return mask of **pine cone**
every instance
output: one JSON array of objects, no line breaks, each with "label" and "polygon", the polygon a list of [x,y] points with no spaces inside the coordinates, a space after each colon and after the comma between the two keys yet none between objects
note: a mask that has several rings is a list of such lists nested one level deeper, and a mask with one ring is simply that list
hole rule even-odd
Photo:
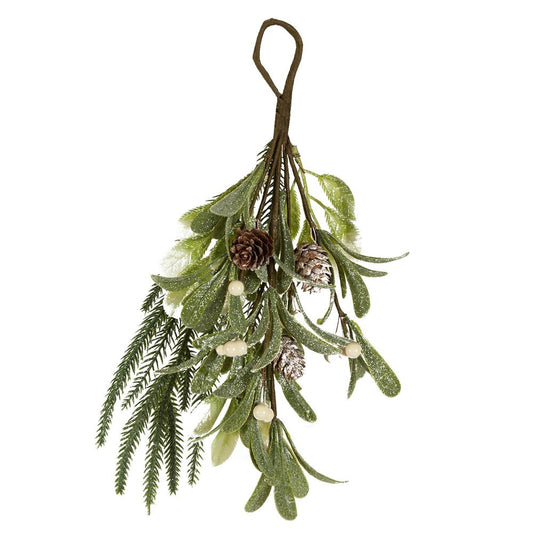
[{"label": "pine cone", "polygon": [[[297,247],[295,251],[295,270],[301,276],[313,282],[325,284],[329,283],[331,279],[331,264],[325,250],[315,243],[304,243]],[[306,283],[302,283],[302,291],[311,293],[316,292],[321,289]]]},{"label": "pine cone", "polygon": [[294,338],[287,335],[283,335],[280,350],[273,363],[275,371],[282,375],[289,380],[295,380],[299,378],[303,375],[305,364],[304,352]]},{"label": "pine cone", "polygon": [[233,241],[230,250],[232,260],[237,267],[242,270],[255,270],[267,264],[273,253],[273,241],[270,235],[262,230],[256,229],[249,230],[237,229],[237,236]]}]

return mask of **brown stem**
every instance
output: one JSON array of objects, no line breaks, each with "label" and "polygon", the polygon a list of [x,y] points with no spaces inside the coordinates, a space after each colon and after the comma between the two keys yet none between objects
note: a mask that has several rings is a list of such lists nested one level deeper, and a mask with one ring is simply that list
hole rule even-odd
[{"label": "brown stem", "polygon": [[347,315],[343,310],[340,305],[340,302],[336,291],[335,290],[334,297],[334,301],[341,324],[342,329],[345,336],[348,336],[348,332],[347,327],[344,320]]}]

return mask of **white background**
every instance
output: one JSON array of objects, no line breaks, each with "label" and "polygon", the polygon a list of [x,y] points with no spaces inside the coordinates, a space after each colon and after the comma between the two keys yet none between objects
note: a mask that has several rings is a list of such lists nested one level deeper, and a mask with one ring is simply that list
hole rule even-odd
[{"label": "white background", "polygon": [[[0,522],[4,531],[160,531],[299,530],[328,527],[365,532],[531,531],[532,480],[531,198],[533,122],[533,14],[530,1],[298,1],[5,1],[0,6],[0,225],[2,247],[1,354],[2,457]],[[142,505],[142,452],[136,457],[126,496],[114,495],[114,464],[123,414],[118,414],[107,446],[97,451],[93,442],[99,409],[111,375],[141,317],[138,309],[160,260],[178,234],[178,215],[228,187],[252,169],[256,155],[272,135],[275,99],[251,60],[256,34],[264,18],[281,18],[295,25],[304,39],[304,55],[294,90],[291,135],[309,169],[340,175],[354,190],[363,253],[389,255],[411,250],[410,257],[389,267],[389,277],[369,280],[373,308],[360,324],[401,378],[404,389],[396,399],[385,399],[367,376],[348,402],[345,397],[348,375],[344,362],[334,358],[330,364],[309,353],[303,392],[320,417],[314,426],[299,420],[282,405],[282,415],[303,455],[322,472],[351,482],[333,487],[311,479],[310,495],[298,502],[299,518],[292,524],[278,518],[271,498],[259,512],[248,515],[242,509],[258,477],[242,447],[227,463],[215,469],[206,460],[199,485],[168,497],[164,483],[150,518]],[[280,85],[292,56],[293,42],[279,27],[265,35],[263,59]]]}]

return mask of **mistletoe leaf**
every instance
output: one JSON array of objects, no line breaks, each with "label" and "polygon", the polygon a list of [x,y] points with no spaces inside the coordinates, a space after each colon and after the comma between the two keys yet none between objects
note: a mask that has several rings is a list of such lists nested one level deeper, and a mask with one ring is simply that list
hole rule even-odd
[{"label": "mistletoe leaf", "polygon": [[210,353],[210,349],[203,349],[198,351],[196,355],[190,358],[185,360],[176,365],[170,364],[156,371],[156,374],[172,374],[182,372],[194,366],[201,361]]},{"label": "mistletoe leaf", "polygon": [[248,419],[254,404],[258,384],[262,376],[257,375],[255,380],[250,383],[244,396],[234,411],[224,422],[221,428],[222,431],[230,433],[239,431]]},{"label": "mistletoe leaf", "polygon": [[232,331],[226,330],[224,331],[219,331],[211,334],[207,334],[196,338],[193,342],[193,347],[205,349],[212,349],[231,340],[235,339],[235,333]]},{"label": "mistletoe leaf", "polygon": [[298,241],[298,245],[309,243],[313,242],[314,240],[311,234],[311,229],[307,220],[304,220],[301,232]]},{"label": "mistletoe leaf", "polygon": [[357,381],[363,377],[366,372],[366,369],[361,357],[354,359],[349,359],[350,377],[350,381],[349,383],[347,397],[350,398],[354,391]]},{"label": "mistletoe leaf", "polygon": [[269,310],[268,299],[263,306],[262,314],[261,318],[254,331],[250,335],[247,341],[248,346],[252,346],[256,344],[262,340],[266,333],[270,322],[270,315]]},{"label": "mistletoe leaf", "polygon": [[278,422],[281,426],[289,443],[292,452],[298,461],[301,466],[312,476],[321,481],[334,484],[340,483],[344,483],[347,481],[339,481],[331,478],[322,474],[317,471],[306,462],[297,450],[291,437],[283,423],[279,419]]},{"label": "mistletoe leaf", "polygon": [[176,292],[184,291],[196,283],[211,278],[211,272],[210,265],[205,261],[201,261],[188,267],[178,277],[168,277],[157,275],[152,275],[151,278],[156,284],[167,291]]},{"label": "mistletoe leaf", "polygon": [[288,402],[297,414],[304,420],[308,422],[315,422],[317,418],[315,413],[300,393],[297,384],[293,381],[288,380],[283,376],[277,373],[276,374],[276,378],[280,384],[284,395]]},{"label": "mistletoe leaf", "polygon": [[220,431],[213,441],[211,449],[211,458],[214,466],[218,466],[225,462],[232,454],[236,445],[239,435],[238,431],[231,433],[227,433]]},{"label": "mistletoe leaf", "polygon": [[283,452],[283,445],[279,427],[277,424],[272,428],[274,429],[276,446],[275,455],[275,466],[279,476],[279,481],[274,487],[274,498],[276,507],[280,515],[287,520],[293,520],[297,517],[297,512],[295,500],[288,478],[288,474],[286,470],[286,465],[285,456]]},{"label": "mistletoe leaf", "polygon": [[221,217],[209,211],[209,206],[207,206],[201,210],[192,221],[190,227],[193,232],[197,234],[202,235],[212,232],[219,223],[221,221]]},{"label": "mistletoe leaf", "polygon": [[203,394],[209,391],[216,381],[221,371],[225,358],[224,356],[219,356],[214,350],[202,363],[196,371],[195,375],[190,385],[191,391],[196,394]]},{"label": "mistletoe leaf", "polygon": [[387,275],[387,272],[381,271],[377,271],[370,269],[369,269],[358,264],[354,264],[355,269],[359,272],[358,273],[364,276],[371,277],[381,277]]},{"label": "mistletoe leaf", "polygon": [[341,351],[336,347],[323,341],[300,324],[292,317],[283,304],[276,293],[272,292],[270,293],[276,300],[277,304],[283,324],[292,337],[294,337],[297,341],[306,346],[313,351],[325,355],[332,355]]},{"label": "mistletoe leaf", "polygon": [[183,303],[181,319],[185,326],[198,331],[208,331],[212,329],[218,320],[225,300],[228,271],[228,267],[222,269],[209,281],[201,285],[188,296]]},{"label": "mistletoe leaf", "polygon": [[236,296],[230,295],[229,300],[228,315],[231,327],[234,332],[238,334],[242,334],[246,331],[247,327],[247,321],[244,315],[241,296]]},{"label": "mistletoe leaf", "polygon": [[342,270],[346,276],[352,295],[354,310],[357,317],[362,317],[367,313],[370,307],[370,302],[369,293],[365,283],[355,267],[354,263],[345,256],[342,250],[326,232],[320,232],[320,241],[324,242],[325,246],[333,256],[339,268],[339,272]]},{"label": "mistletoe leaf", "polygon": [[293,493],[296,498],[303,498],[309,493],[309,484],[300,466],[287,446],[283,446],[284,464],[287,475],[288,482]]},{"label": "mistletoe leaf", "polygon": [[209,432],[213,427],[217,420],[227,400],[213,396],[209,396],[206,402],[209,406],[209,410],[195,428],[193,433],[196,435],[202,435]]},{"label": "mistletoe leaf", "polygon": [[253,512],[261,508],[267,499],[271,491],[271,486],[266,480],[264,475],[261,475],[260,479],[245,506],[245,512]]},{"label": "mistletoe leaf", "polygon": [[243,281],[245,288],[245,294],[249,295],[255,293],[261,284],[261,281],[253,271],[245,271],[242,281]]},{"label": "mistletoe leaf", "polygon": [[333,334],[322,329],[315,324],[313,322],[306,314],[300,299],[297,293],[295,293],[297,303],[300,310],[305,321],[310,328],[318,335],[322,337],[326,341],[336,345],[345,346],[349,344],[354,341],[350,339]]},{"label": "mistletoe leaf", "polygon": [[282,330],[281,321],[275,305],[270,305],[271,319],[271,326],[269,331],[267,331],[267,336],[263,345],[263,351],[257,360],[253,363],[251,368],[252,372],[256,372],[272,362],[279,352],[282,338]]},{"label": "mistletoe leaf", "polygon": [[404,258],[409,255],[409,251],[399,256],[394,257],[390,258],[386,258],[374,257],[363,255],[335,239],[335,237],[329,233],[323,230],[319,230],[319,234],[324,234],[332,239],[349,255],[359,260],[364,262],[375,263],[386,263],[395,261]]},{"label": "mistletoe leaf", "polygon": [[[280,261],[288,265],[294,264],[294,253],[290,229],[288,227],[284,208],[280,209],[280,236],[281,240]],[[288,269],[280,269],[277,274],[278,279],[277,286],[278,292],[283,295],[289,288],[292,283],[292,274],[286,270]],[[282,201],[286,198],[283,196]]]},{"label": "mistletoe leaf", "polygon": [[240,395],[246,388],[254,376],[250,371],[248,367],[243,367],[235,372],[234,374],[229,376],[224,383],[223,383],[215,390],[213,394],[222,398],[233,398]]},{"label": "mistletoe leaf", "polygon": [[275,485],[277,482],[277,474],[275,470],[271,459],[266,450],[258,421],[255,418],[251,417],[249,422],[250,434],[250,447],[258,469],[267,477],[268,481],[271,485]]},{"label": "mistletoe leaf", "polygon": [[260,163],[251,174],[248,175],[235,189],[221,197],[211,204],[210,208],[210,212],[216,215],[227,217],[237,214],[244,206],[253,189],[257,187],[262,176],[262,171],[264,167],[264,163]]},{"label": "mistletoe leaf", "polygon": [[377,351],[362,337],[358,335],[358,342],[360,342],[362,346],[362,356],[368,368],[370,374],[380,389],[386,396],[391,397],[398,395],[401,389],[401,385],[399,380],[393,371]]}]

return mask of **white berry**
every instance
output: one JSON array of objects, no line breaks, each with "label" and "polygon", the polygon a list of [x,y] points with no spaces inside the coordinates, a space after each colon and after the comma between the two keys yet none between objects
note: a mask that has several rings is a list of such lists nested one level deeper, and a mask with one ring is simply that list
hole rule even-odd
[{"label": "white berry", "polygon": [[274,417],[274,411],[265,403],[260,403],[255,406],[253,410],[253,414],[254,418],[260,421],[267,422],[271,422]]},{"label": "white berry", "polygon": [[353,358],[354,359],[360,356],[362,352],[362,347],[359,343],[355,342],[354,342],[347,345],[344,350],[345,355],[349,358]]},{"label": "white berry", "polygon": [[225,346],[224,345],[220,345],[216,347],[216,353],[219,355],[226,355],[225,348]]},{"label": "white berry", "polygon": [[226,356],[233,357],[235,357],[239,355],[239,349],[235,341],[230,341],[226,343],[225,343],[223,347],[223,351],[224,351]]},{"label": "white berry", "polygon": [[242,355],[246,355],[247,353],[247,345],[245,341],[241,340],[235,340],[234,343],[236,347],[237,351],[237,355],[241,356]]},{"label": "white berry", "polygon": [[235,296],[241,296],[244,292],[245,288],[244,283],[238,280],[234,280],[229,283],[228,287],[228,291],[230,295]]}]

